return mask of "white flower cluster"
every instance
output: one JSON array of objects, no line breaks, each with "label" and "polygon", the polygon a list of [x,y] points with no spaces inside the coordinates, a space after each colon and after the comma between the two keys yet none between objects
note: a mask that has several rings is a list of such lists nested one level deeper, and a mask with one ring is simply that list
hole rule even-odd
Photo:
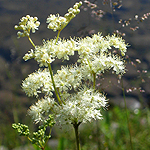
[{"label": "white flower cluster", "polygon": [[30,17],[30,15],[26,15],[26,17],[22,17],[20,20],[22,21],[20,23],[19,21],[19,26],[17,25],[15,25],[15,30],[22,30],[22,32],[18,31],[17,36],[18,34],[18,38],[27,36],[28,38],[30,34],[31,29],[33,34],[34,32],[35,34],[35,30],[38,30],[38,28],[40,24],[40,22],[36,20],[38,20],[38,18],[36,17]]},{"label": "white flower cluster", "polygon": [[80,3],[75,3],[75,6],[74,4],[73,8],[68,9],[68,13],[65,14],[64,17],[60,16],[59,14],[55,15],[50,14],[50,15],[47,19],[47,23],[49,23],[48,26],[48,28],[53,30],[54,32],[58,30],[62,30],[71,20],[72,19],[77,15],[80,11],[79,7],[82,5],[82,2],[78,2]]},{"label": "white flower cluster", "polygon": [[82,60],[82,64],[84,65],[83,70],[83,78],[88,79],[93,81],[93,77],[92,75],[93,73],[97,75],[98,74],[104,73],[105,71],[109,70],[113,69],[112,70],[116,72],[116,74],[121,74],[125,73],[125,68],[124,61],[118,57],[116,56],[118,55],[114,56],[109,55],[109,56],[106,54],[98,56],[94,56],[90,59],[86,59],[88,58]]},{"label": "white flower cluster", "polygon": [[100,56],[102,53],[106,53],[110,50],[108,49],[112,49],[112,47],[116,48],[120,50],[122,56],[124,56],[126,52],[127,48],[127,46],[125,42],[121,37],[117,37],[115,34],[111,36],[107,35],[109,36],[104,37],[100,34],[102,33],[97,33],[99,34],[95,34],[91,37],[87,36],[86,38],[80,39],[79,38],[78,51],[80,56],[81,54],[81,57],[86,57],[90,55],[90,56],[94,54],[95,55],[97,53],[101,53]]},{"label": "white flower cluster", "polygon": [[45,114],[53,113],[54,116],[55,114],[55,118],[60,124],[73,123],[78,122],[76,123],[83,122],[81,123],[91,122],[92,119],[102,119],[102,116],[100,112],[101,107],[105,107],[107,103],[107,101],[104,95],[103,95],[97,91],[92,90],[94,89],[81,88],[77,93],[65,95],[66,94],[62,94],[62,97],[60,97],[66,101],[61,105],[58,105],[53,98],[49,97],[46,97],[42,99],[35,103],[35,105],[32,105],[28,111],[29,115],[31,115],[35,122],[44,121],[48,115]]},{"label": "white flower cluster", "polygon": [[67,67],[63,66],[62,65],[61,70],[57,70],[57,74],[54,75],[54,78],[57,89],[62,93],[63,91],[63,94],[66,93],[71,90],[77,90],[79,86],[80,88],[82,84],[82,69],[79,65],[78,67],[76,63],[74,66],[71,66]]},{"label": "white flower cluster", "polygon": [[34,51],[32,50],[27,53],[23,58],[26,62],[29,59],[34,58],[40,65],[40,67],[44,66],[48,67],[47,66],[48,63],[52,63],[55,59],[55,58],[62,59],[62,58],[68,60],[69,60],[69,56],[74,55],[74,50],[75,52],[77,42],[75,40],[71,39],[66,40],[62,39],[58,39],[60,40],[55,45],[56,39],[52,39],[50,40],[44,41],[42,46],[36,46]]},{"label": "white flower cluster", "polygon": [[[22,87],[24,91],[29,97],[32,96],[39,97],[40,92],[41,93],[45,93],[43,94],[50,96],[54,95],[51,93],[55,91],[54,90],[52,82],[49,71],[48,69],[43,69],[45,70],[40,69],[39,70],[31,74],[23,81],[22,86]],[[77,88],[81,86],[82,82],[81,81],[82,77],[81,72],[81,68],[76,65],[74,66],[66,67],[62,66],[61,69],[62,70],[57,70],[57,72],[54,76],[54,79],[56,87],[59,91],[60,92],[64,94],[73,89],[73,90],[77,90]]]},{"label": "white flower cluster", "polygon": [[59,41],[55,45],[56,39],[52,39],[50,40],[44,41],[42,46],[36,46],[34,51],[32,50],[31,50],[22,58],[27,61],[29,59],[33,58],[39,63],[40,67],[44,66],[48,67],[47,63],[52,63],[56,58],[69,60],[69,56],[74,55],[74,51],[78,51],[79,57],[81,59],[77,60],[84,65],[86,69],[90,71],[91,70],[95,72],[93,73],[103,72],[108,69],[113,69],[117,74],[122,73],[124,73],[125,69],[124,62],[118,55],[114,55],[108,50],[114,48],[121,50],[120,51],[122,56],[124,56],[127,48],[125,47],[127,46],[122,38],[118,37],[115,36],[115,35],[103,37],[100,33],[95,34],[91,37],[87,37],[82,39],[75,38],[73,39],[71,38],[67,40],[59,38]]},{"label": "white flower cluster", "polygon": [[112,54],[110,50],[114,47],[120,51],[122,56],[124,56],[127,48],[127,46],[122,38],[118,37],[117,37],[114,35],[110,36],[102,37],[100,33],[96,34],[95,34],[91,37],[87,37],[79,40],[78,45],[78,49],[79,57],[78,62],[80,62],[84,67],[83,71],[84,70],[83,76],[91,80],[93,80],[91,75],[90,72],[95,74],[104,73],[104,71],[112,69],[117,73],[115,74],[121,74],[125,73],[125,69],[124,60],[118,55],[116,55]]},{"label": "white flower cluster", "polygon": [[54,32],[58,30],[60,30],[65,27],[67,23],[67,19],[64,17],[59,16],[59,14],[54,15],[50,14],[51,15],[47,18],[47,22],[45,23],[49,23],[47,27],[48,29],[52,29]]},{"label": "white flower cluster", "polygon": [[61,124],[64,123],[78,123],[83,122],[81,123],[91,122],[92,119],[102,119],[102,116],[100,112],[101,107],[106,107],[107,101],[105,97],[105,96],[98,92],[93,90],[94,89],[81,88],[80,91],[71,95],[67,98],[66,99],[65,104],[62,104],[62,106],[57,108],[56,113],[57,111],[56,118]]},{"label": "white flower cluster", "polygon": [[36,101],[35,105],[32,105],[28,111],[29,115],[31,115],[34,120],[34,122],[37,122],[45,120],[45,117],[49,115],[47,114],[53,109],[56,102],[55,103],[54,98],[46,97],[43,98],[37,102]]},{"label": "white flower cluster", "polygon": [[29,97],[32,96],[39,97],[40,92],[41,93],[46,93],[44,94],[51,96],[49,95],[53,95],[52,92],[53,91],[54,91],[51,79],[50,74],[47,69],[44,69],[43,72],[40,68],[38,71],[31,74],[23,81],[22,86],[22,87],[24,91]]},{"label": "white flower cluster", "polygon": [[[68,67],[62,66],[60,70],[57,70],[57,73],[53,75],[55,83],[56,89],[58,90],[59,94],[62,104],[54,103],[51,102],[53,107],[48,107],[51,109],[46,109],[46,107],[41,103],[45,104],[46,100],[39,100],[35,105],[31,106],[29,110],[29,114],[33,117],[36,122],[40,121],[44,119],[44,114],[52,112],[55,116],[58,121],[62,124],[66,123],[81,122],[85,122],[90,121],[93,119],[101,119],[102,117],[100,112],[100,108],[106,106],[106,99],[104,95],[89,87],[89,90],[86,85],[87,81],[93,82],[94,80],[93,76],[111,69],[117,73],[115,74],[121,74],[125,73],[125,67],[123,57],[125,55],[127,46],[122,38],[114,36],[116,35],[103,37],[100,33],[94,35],[91,37],[86,37],[82,39],[77,38],[65,40],[60,39],[56,44],[56,39],[52,39],[47,41],[44,41],[42,46],[36,46],[34,50],[29,51],[29,53],[24,56],[25,61],[26,60],[33,58],[42,66],[48,66],[47,64],[53,62],[57,58],[69,59],[69,55],[74,55],[74,51],[78,51],[79,57],[78,61],[78,65],[76,64]],[[23,89],[28,96],[34,96],[39,97],[39,93],[44,93],[50,99],[54,100],[53,97],[54,90],[51,78],[48,69],[43,69],[43,72],[40,68],[37,72],[31,74],[23,81],[22,86]],[[114,55],[110,50],[114,48],[120,50],[121,55]]]},{"label": "white flower cluster", "polygon": [[[37,61],[40,67],[49,67],[44,69],[40,69],[37,71],[31,74],[23,81],[22,86],[25,93],[29,96],[34,96],[40,99],[35,104],[31,106],[28,112],[31,115],[35,122],[44,121],[48,115],[50,113],[54,114],[55,118],[60,124],[64,124],[68,123],[77,124],[81,122],[90,122],[94,119],[102,119],[101,111],[101,107],[106,107],[107,101],[105,96],[96,90],[95,84],[97,75],[104,72],[108,70],[112,70],[117,74],[121,74],[125,73],[125,66],[123,58],[126,52],[127,46],[125,42],[122,38],[115,35],[103,37],[100,33],[95,34],[91,37],[67,39],[67,40],[59,38],[59,32],[57,38],[49,40],[44,40],[42,46],[36,46],[31,42],[34,46],[34,50],[32,49],[22,58],[26,61],[33,58]],[[59,14],[55,15],[51,15],[47,18],[48,28],[52,29],[53,31],[62,30],[70,21],[73,18],[80,12],[79,8],[83,2],[79,2],[74,5],[72,9],[71,7],[63,17],[59,16]],[[24,33],[18,32],[18,37],[29,36],[31,28],[33,33],[37,30],[40,23],[38,22],[36,17],[31,17],[28,15],[22,18],[18,26],[14,26],[18,30],[23,30]],[[60,70],[57,70],[57,73],[53,75],[51,68],[51,63],[57,59],[69,60],[69,56],[74,55],[75,51],[77,52],[79,56],[76,64],[68,66],[62,66]],[[112,51],[113,49],[118,50],[118,54],[114,54]],[[44,99],[42,97],[44,93]]]}]

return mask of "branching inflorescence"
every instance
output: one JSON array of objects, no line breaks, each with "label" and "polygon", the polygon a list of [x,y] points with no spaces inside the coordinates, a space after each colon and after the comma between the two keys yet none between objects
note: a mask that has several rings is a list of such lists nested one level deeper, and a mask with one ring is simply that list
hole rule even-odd
[{"label": "branching inflorescence", "polygon": [[[15,26],[15,29],[22,30],[22,32],[18,31],[18,37],[22,37],[27,36],[34,48],[27,52],[23,58],[26,61],[33,58],[35,59],[41,68],[28,76],[22,83],[22,87],[27,96],[35,96],[39,100],[29,108],[28,113],[33,118],[36,123],[43,122],[48,118],[49,114],[53,115],[56,122],[62,125],[65,124],[73,124],[75,127],[82,123],[90,122],[97,119],[102,119],[101,108],[105,108],[108,101],[103,93],[100,93],[98,89],[96,89],[96,78],[99,74],[103,73],[108,70],[112,70],[118,74],[123,75],[125,72],[125,66],[124,57],[126,52],[127,46],[125,42],[121,37],[114,35],[103,37],[101,33],[95,34],[91,37],[79,38],[61,39],[59,36],[62,29],[80,12],[79,8],[82,4],[82,2],[79,2],[69,9],[67,14],[65,14],[63,18],[59,14],[55,15],[51,15],[47,18],[48,28],[59,32],[56,38],[48,40],[44,40],[42,45],[38,46],[33,44],[35,43],[29,38],[31,29],[33,33],[37,30],[40,23],[36,17],[31,17],[28,15],[22,18],[19,26]],[[69,66],[62,66],[60,70],[56,70],[58,71],[55,75],[52,70],[51,65],[56,59],[69,60],[70,56],[75,54],[76,51],[79,56],[77,61],[78,62]],[[121,52],[115,55],[112,52],[113,49],[117,49]],[[41,93],[45,95],[44,97],[40,97]]]}]

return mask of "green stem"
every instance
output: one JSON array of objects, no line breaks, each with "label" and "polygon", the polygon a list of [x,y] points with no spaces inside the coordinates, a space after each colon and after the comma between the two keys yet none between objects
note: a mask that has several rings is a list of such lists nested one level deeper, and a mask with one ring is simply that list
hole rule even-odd
[{"label": "green stem", "polygon": [[53,76],[52,67],[51,69],[51,65],[52,64],[48,63],[48,67],[50,72],[50,77],[51,75],[52,82],[56,96],[59,103],[59,104],[63,104],[62,103],[57,90],[55,84]]},{"label": "green stem", "polygon": [[59,30],[57,36],[55,44],[57,43],[61,30]]},{"label": "green stem", "polygon": [[125,92],[123,84],[123,79],[121,77],[122,86],[123,96],[125,105],[126,115],[128,127],[129,134],[130,138],[130,142],[131,150],[133,150],[132,141],[131,133],[130,128],[129,118],[128,115],[126,101],[125,96]]},{"label": "green stem", "polygon": [[[51,75],[52,82],[56,96],[59,103],[59,104],[63,104],[62,103],[57,90],[55,84],[53,76],[52,67],[51,69],[51,65],[52,64],[48,63],[48,67],[50,72],[50,77]],[[57,36],[55,44],[57,43],[61,30],[59,30]]]},{"label": "green stem", "polygon": [[94,79],[93,84],[93,88],[95,91],[96,87],[96,75],[97,74],[93,73],[93,79]]},{"label": "green stem", "polygon": [[35,45],[29,36],[28,37],[28,38],[30,42],[33,46],[35,49]]},{"label": "green stem", "polygon": [[81,123],[74,123],[73,125],[74,127],[76,139],[76,144],[77,150],[80,150],[79,137],[79,133],[78,128]]},{"label": "green stem", "polygon": [[100,137],[100,129],[98,120],[96,120],[96,132],[97,140],[98,150],[102,149],[101,148]]},{"label": "green stem", "polygon": [[[49,140],[48,138],[46,142],[45,143],[45,147],[44,145],[43,149],[44,150]],[[50,127],[49,136],[51,135],[52,127]]]},{"label": "green stem", "polygon": [[95,74],[93,70],[92,72],[92,68],[90,63],[88,59],[87,60],[88,64],[91,70],[91,74],[93,75],[93,81],[94,79],[93,84],[93,88],[95,91],[96,87],[96,72]]},{"label": "green stem", "polygon": [[30,142],[32,142],[32,139],[29,137],[27,137]]}]

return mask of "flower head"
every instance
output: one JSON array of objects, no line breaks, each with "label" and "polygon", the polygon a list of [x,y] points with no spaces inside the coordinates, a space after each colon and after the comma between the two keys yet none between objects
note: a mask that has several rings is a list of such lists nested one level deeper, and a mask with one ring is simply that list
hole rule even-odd
[{"label": "flower head", "polygon": [[54,32],[58,30],[62,30],[71,20],[72,19],[77,15],[80,11],[79,7],[82,5],[82,2],[78,2],[80,3],[75,3],[75,6],[74,4],[73,8],[68,9],[68,13],[65,14],[64,17],[60,16],[59,14],[55,15],[50,14],[50,15],[47,19],[48,27],[46,28],[51,29],[54,31]]},{"label": "flower head", "polygon": [[46,64],[51,63],[57,58],[60,59],[69,60],[69,56],[74,55],[74,51],[76,50],[77,42],[73,39],[71,38],[66,40],[64,39],[59,38],[58,42],[55,45],[56,39],[46,40],[48,41],[43,41],[43,45],[39,46],[36,46],[34,51],[32,50],[29,51],[23,58],[23,59],[27,61],[29,59],[33,58],[38,62],[40,66],[47,66],[45,67],[49,66]]},{"label": "flower head", "polygon": [[[122,57],[123,56],[124,56],[126,52],[127,46],[122,38],[118,37],[115,36],[115,35],[103,37],[100,33],[96,34],[95,34],[91,37],[86,37],[82,39],[79,39],[77,49],[79,56],[78,62],[81,63],[82,66],[84,66],[82,70],[83,72],[83,77],[84,79],[93,80],[93,75],[92,77],[93,72],[95,74],[103,73],[108,70],[112,70],[111,69],[117,73],[115,74],[121,74],[125,73],[125,68],[124,61]],[[121,53],[121,56],[113,54],[110,50],[114,48],[118,49]]]},{"label": "flower head", "polygon": [[55,104],[55,102],[53,98],[47,97],[45,97],[43,98],[37,102],[29,108],[28,113],[31,117],[32,115],[32,117],[36,123],[40,121],[46,120],[44,119],[49,115],[47,115],[53,108]]},{"label": "flower head", "polygon": [[47,23],[49,23],[47,27],[48,29],[52,29],[54,32],[58,30],[60,30],[66,26],[67,22],[66,18],[64,17],[59,16],[59,14],[55,15],[50,14],[50,15],[47,19]]},{"label": "flower head", "polygon": [[32,30],[32,34],[33,32],[34,34],[36,29],[37,31],[40,24],[40,22],[36,20],[38,20],[38,18],[36,17],[30,17],[30,15],[26,15],[26,17],[22,17],[20,20],[22,21],[20,23],[19,21],[19,26],[17,25],[15,25],[15,30],[22,30],[22,32],[18,31],[17,36],[18,34],[18,38],[28,36],[30,35],[30,31]]},{"label": "flower head", "polygon": [[58,105],[54,99],[49,97],[46,97],[40,100],[33,105],[32,105],[28,111],[29,115],[33,118],[35,122],[43,121],[45,120],[47,115],[46,114],[52,113],[55,117],[58,123],[63,124],[73,123],[77,122],[77,123],[81,122],[83,123],[90,122],[94,119],[102,119],[101,111],[101,107],[102,108],[106,107],[107,101],[104,95],[90,88],[91,89],[84,87],[77,92],[73,94],[69,94],[69,92],[67,97],[64,93],[64,95],[62,95],[62,99],[64,99],[64,103],[62,105]]},{"label": "flower head", "polygon": [[94,119],[102,119],[102,115],[101,115],[100,111],[102,107],[106,107],[107,101],[105,97],[105,96],[98,92],[93,90],[94,89],[88,89],[85,87],[76,93],[72,94],[66,98],[65,103],[61,106],[57,108],[56,113],[57,111],[56,117],[57,117],[56,119],[62,124],[71,123],[75,123],[83,122],[81,123],[91,122],[93,118]]},{"label": "flower head", "polygon": [[42,93],[43,93],[50,96],[53,95],[52,92],[53,91],[54,91],[52,84],[52,82],[50,76],[50,75],[47,69],[41,70],[40,68],[39,70],[31,74],[23,81],[22,86],[23,91],[30,97],[31,96],[39,97],[39,94]]}]

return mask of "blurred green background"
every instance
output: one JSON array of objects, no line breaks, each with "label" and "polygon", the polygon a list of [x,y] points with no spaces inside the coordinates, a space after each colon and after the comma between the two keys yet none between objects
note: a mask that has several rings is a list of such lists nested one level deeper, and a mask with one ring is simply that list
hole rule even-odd
[{"label": "blurred green background", "polygon": [[[142,92],[136,90],[130,93],[125,92],[129,118],[133,149],[138,150],[148,150],[150,146],[150,114],[149,110],[150,102],[150,34],[150,20],[149,18],[139,23],[134,19],[134,15],[139,15],[139,19],[144,14],[150,12],[149,8],[150,4],[150,0],[123,0],[121,9],[117,4],[114,12],[111,4],[119,0],[93,0],[98,7],[95,9],[91,9],[85,4],[83,4],[80,14],[77,15],[62,32],[60,36],[65,38],[77,36],[82,37],[95,33],[100,32],[104,35],[111,34],[115,29],[127,35],[123,37],[130,46],[127,53],[129,57],[127,65],[127,72],[123,78],[123,84],[125,91],[132,87],[140,88],[146,92]],[[26,38],[17,39],[16,31],[14,29],[14,25],[18,24],[20,18],[28,14],[32,16],[37,16],[41,24],[39,30],[35,34],[31,34],[31,37],[35,44],[42,44],[42,39],[47,39],[54,38],[58,34],[47,29],[46,18],[51,14],[59,13],[60,15],[64,15],[69,8],[73,6],[76,0],[0,0],[0,141],[1,149],[17,150],[18,149],[34,149],[27,140],[28,139],[18,137],[18,135],[11,127],[12,122],[20,122],[30,125],[31,131],[37,127],[32,124],[31,118],[27,114],[27,110],[31,104],[35,102],[35,98],[29,98],[21,91],[21,83],[28,75],[39,67],[33,59],[25,63],[22,58],[26,52],[32,48],[32,46]],[[108,74],[104,74],[104,80],[97,81],[97,84],[101,83],[103,89],[110,101],[108,109],[103,111],[104,120],[100,121],[96,121],[92,123],[85,124],[80,126],[80,141],[83,150],[95,150],[99,149],[122,150],[131,149],[129,133],[125,109],[121,84],[118,84],[116,76]],[[75,150],[75,136],[72,128],[62,130],[56,126],[52,133],[52,137],[49,142],[47,149],[58,150]],[[98,18],[92,15],[93,10],[99,10],[99,9],[104,11],[105,13],[102,18]],[[128,21],[130,17],[132,19],[129,26],[123,27],[118,23],[120,19]],[[58,60],[52,66],[55,72],[60,66],[62,61]],[[135,26],[139,26],[139,30],[133,31],[129,28],[134,28]],[[140,59],[142,63],[138,64],[135,60]],[[74,62],[75,58],[71,58],[71,62]],[[147,70],[147,73],[142,72],[142,70]],[[133,66],[131,62],[135,63]]]}]

